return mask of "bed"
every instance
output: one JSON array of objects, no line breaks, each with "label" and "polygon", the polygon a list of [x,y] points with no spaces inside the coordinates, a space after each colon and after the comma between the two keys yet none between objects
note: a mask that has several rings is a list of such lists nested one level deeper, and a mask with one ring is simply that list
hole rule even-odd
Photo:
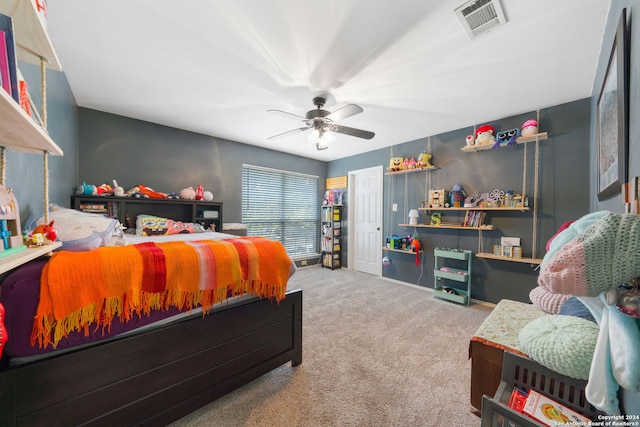
[{"label": "bed", "polygon": [[[149,245],[168,260],[170,252],[182,245],[199,248],[220,245],[250,246],[253,238],[210,233],[184,236],[188,241],[139,243],[131,240],[127,245],[98,247],[80,251],[63,251],[46,260],[38,260],[16,269],[4,279],[0,287],[0,297],[6,310],[6,322],[9,338],[0,363],[0,426],[61,425],[165,425],[222,396],[285,363],[296,366],[302,362],[302,290],[286,290],[286,282],[295,269],[290,259],[277,259],[285,283],[275,293],[259,292],[261,298],[242,288],[224,290],[221,300],[210,300],[208,305],[200,301],[178,308],[174,307],[131,314],[129,322],[116,316],[106,326],[81,328],[55,337],[54,328],[46,330],[43,350],[39,344],[33,320],[41,314],[45,293],[40,293],[40,301],[27,297],[47,286],[52,286],[52,271],[71,267],[61,262],[82,264],[91,256],[108,253],[110,257],[117,257],[121,249],[127,258],[140,246]],[[240,256],[241,265],[233,265],[232,270],[242,270],[243,282],[259,269]],[[24,338],[25,329],[32,337]]]}]

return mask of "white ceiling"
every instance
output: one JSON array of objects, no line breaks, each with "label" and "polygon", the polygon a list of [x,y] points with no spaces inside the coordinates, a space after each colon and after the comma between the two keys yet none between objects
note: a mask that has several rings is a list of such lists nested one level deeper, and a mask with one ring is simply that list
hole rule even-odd
[{"label": "white ceiling", "polygon": [[[540,0],[534,1],[500,0],[508,23],[470,41],[453,12],[464,0],[207,0],[112,0],[108,1],[58,0],[48,2],[48,30],[75,98],[79,106],[326,161],[336,159],[590,96],[610,0]],[[305,141],[308,131],[268,141],[268,137],[302,126],[300,122],[265,112],[275,108],[303,116],[313,107],[312,97],[329,92],[326,108],[331,111],[350,102],[363,106],[364,112],[339,122],[346,126],[374,131],[376,135],[371,141],[338,134],[331,147],[321,152],[310,148]]]}]

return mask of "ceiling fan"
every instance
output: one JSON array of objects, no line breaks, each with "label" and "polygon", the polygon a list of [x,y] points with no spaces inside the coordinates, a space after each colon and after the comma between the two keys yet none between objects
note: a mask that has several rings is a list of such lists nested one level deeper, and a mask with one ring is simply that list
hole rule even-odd
[{"label": "ceiling fan", "polygon": [[363,112],[363,108],[354,104],[349,104],[333,112],[323,109],[327,98],[323,96],[313,97],[313,103],[317,108],[307,112],[305,117],[275,109],[271,109],[266,111],[297,120],[301,120],[305,126],[269,137],[268,139],[273,139],[294,133],[312,129],[312,132],[309,136],[309,142],[315,145],[316,149],[321,150],[328,148],[327,141],[331,136],[328,132],[342,133],[347,135],[365,139],[371,139],[375,136],[374,132],[343,126],[336,123],[335,122]]}]

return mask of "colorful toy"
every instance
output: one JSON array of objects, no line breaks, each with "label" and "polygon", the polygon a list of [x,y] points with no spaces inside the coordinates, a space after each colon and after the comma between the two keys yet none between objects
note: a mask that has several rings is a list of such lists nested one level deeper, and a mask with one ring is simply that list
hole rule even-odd
[{"label": "colorful toy", "polygon": [[202,200],[203,196],[204,190],[202,185],[198,184],[197,186],[195,200]]},{"label": "colorful toy", "polygon": [[533,120],[528,120],[524,122],[521,128],[521,135],[524,136],[529,136],[534,135],[538,133],[538,123],[537,121],[532,119]]},{"label": "colorful toy", "polygon": [[90,185],[85,182],[83,182],[76,190],[76,194],[79,195],[97,195],[97,189],[95,185]]},{"label": "colorful toy", "polygon": [[405,158],[402,164],[402,170],[406,170],[409,169],[409,162],[410,162],[409,158]]},{"label": "colorful toy", "polygon": [[464,201],[466,197],[464,190],[460,184],[455,184],[449,194],[449,202],[451,207],[464,207]]},{"label": "colorful toy", "polygon": [[476,129],[476,134],[475,145],[491,144],[495,143],[495,135],[494,137],[495,130],[493,126],[485,124]]},{"label": "colorful toy", "polygon": [[474,135],[468,135],[465,141],[467,146],[471,146],[474,145],[475,141]]},{"label": "colorful toy", "polygon": [[99,186],[96,186],[96,193],[94,194],[101,195],[108,195],[113,194],[113,189],[110,185],[105,183]]},{"label": "colorful toy", "polygon": [[413,156],[409,161],[408,164],[407,169],[416,169],[417,167],[417,162]]},{"label": "colorful toy", "polygon": [[416,266],[420,266],[420,256],[421,244],[416,234],[412,237],[410,249],[416,253]]},{"label": "colorful toy", "polygon": [[0,358],[2,355],[3,349],[8,339],[8,334],[6,333],[6,329],[4,323],[5,311],[4,307],[1,303],[0,306]]},{"label": "colorful toy", "polygon": [[443,208],[445,203],[445,192],[444,188],[439,190],[430,190],[429,193],[429,208]]},{"label": "colorful toy", "polygon": [[425,152],[422,152],[418,157],[417,163],[417,167],[420,168],[427,168],[432,167],[431,161],[432,157],[432,155]]},{"label": "colorful toy", "polygon": [[390,164],[388,168],[386,169],[390,172],[396,172],[402,170],[404,158],[402,157],[392,157],[390,160]]},{"label": "colorful toy", "polygon": [[520,135],[520,129],[516,128],[513,129],[497,133],[496,137],[496,141],[492,148],[494,149],[499,148],[505,146],[513,146],[517,144],[517,139]]},{"label": "colorful toy", "polygon": [[439,212],[434,212],[433,214],[432,212],[430,224],[432,226],[440,226],[442,221],[442,214]]},{"label": "colorful toy", "polygon": [[32,232],[34,234],[41,234],[49,241],[53,242],[57,240],[57,231],[54,226],[54,222],[53,220],[48,224],[43,224],[36,226]]}]

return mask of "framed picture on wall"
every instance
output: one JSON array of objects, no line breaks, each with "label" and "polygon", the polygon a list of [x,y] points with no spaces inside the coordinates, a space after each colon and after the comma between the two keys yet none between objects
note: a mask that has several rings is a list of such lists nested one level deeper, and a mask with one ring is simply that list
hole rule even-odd
[{"label": "framed picture on wall", "polygon": [[596,117],[598,199],[604,200],[620,193],[622,184],[627,180],[628,120],[628,46],[626,34],[626,9],[623,9],[618,24],[606,71],[598,98]]}]

